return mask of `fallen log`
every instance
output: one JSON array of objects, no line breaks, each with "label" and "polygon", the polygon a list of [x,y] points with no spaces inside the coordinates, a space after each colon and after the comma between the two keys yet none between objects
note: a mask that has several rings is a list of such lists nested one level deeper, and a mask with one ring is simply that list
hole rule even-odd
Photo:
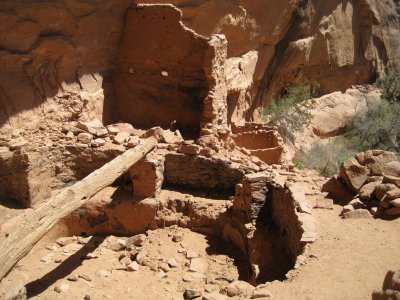
[{"label": "fallen log", "polygon": [[157,141],[154,137],[150,137],[141,144],[136,147],[125,152],[103,166],[72,186],[65,189],[57,195],[34,208],[33,211],[27,213],[22,224],[13,232],[7,236],[0,239],[0,280],[8,273],[17,262],[27,254],[30,250],[52,227],[69,214],[83,205],[85,201],[105,187],[114,182],[117,178],[123,174],[134,164],[142,158],[156,146]]}]

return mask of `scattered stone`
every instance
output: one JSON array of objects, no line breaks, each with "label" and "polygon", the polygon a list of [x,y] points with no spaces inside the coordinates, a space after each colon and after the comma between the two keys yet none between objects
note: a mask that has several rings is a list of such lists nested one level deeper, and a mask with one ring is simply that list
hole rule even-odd
[{"label": "scattered stone", "polygon": [[90,282],[93,280],[86,274],[79,274],[78,277],[84,279],[86,281]]},{"label": "scattered stone", "polygon": [[354,219],[367,218],[371,218],[371,215],[367,209],[356,209],[358,210],[349,211],[343,214],[343,218],[346,219]]},{"label": "scattered stone", "polygon": [[106,127],[109,133],[113,135],[115,135],[119,133],[120,131],[118,128],[110,125]]},{"label": "scattered stone", "polygon": [[324,209],[326,209],[333,210],[334,206],[332,205],[334,204],[332,199],[324,198],[319,198],[316,200],[316,204],[315,208]]},{"label": "scattered stone", "polygon": [[113,142],[119,145],[123,144],[129,137],[130,136],[128,132],[119,132],[114,138]]},{"label": "scattered stone", "polygon": [[366,205],[357,198],[350,201],[349,205],[350,205],[355,209],[365,209],[366,207]]},{"label": "scattered stone", "polygon": [[185,290],[183,295],[184,297],[184,299],[189,299],[187,300],[198,298],[201,296],[202,292],[202,291],[198,289],[188,288],[186,289]]},{"label": "scattered stone", "polygon": [[177,268],[178,266],[178,262],[174,259],[176,258],[172,258],[168,260],[167,263],[169,266],[169,267],[173,268]]},{"label": "scattered stone", "polygon": [[101,138],[98,138],[93,141],[96,143],[99,147],[100,145],[100,147],[105,145],[106,143],[106,141],[105,140]]},{"label": "scattered stone", "polygon": [[47,264],[51,262],[53,260],[54,254],[55,253],[50,253],[45,256],[41,258],[41,261]]},{"label": "scattered stone", "polygon": [[131,257],[126,256],[122,257],[119,261],[123,266],[127,266],[132,263],[132,260],[129,258]]},{"label": "scattered stone", "polygon": [[392,190],[397,189],[397,187],[393,184],[380,184],[375,188],[374,192],[374,196],[378,199],[376,200],[380,201],[385,197],[386,193]]},{"label": "scattered stone", "polygon": [[398,188],[396,189],[394,189],[389,191],[385,194],[385,198],[388,200],[393,200],[397,198],[400,198],[400,189]]},{"label": "scattered stone", "polygon": [[144,261],[143,265],[144,265],[150,268],[150,270],[154,271],[155,272],[159,271],[158,264],[156,262],[149,260],[145,260],[147,261]]},{"label": "scattered stone", "polygon": [[388,175],[384,175],[382,182],[383,183],[390,183],[395,185],[400,188],[400,177],[397,177]]},{"label": "scattered stone", "polygon": [[256,287],[256,288],[252,294],[250,298],[251,299],[260,299],[258,298],[268,299],[268,298],[272,299],[272,294],[264,287]]},{"label": "scattered stone", "polygon": [[226,300],[230,299],[228,297],[217,292],[214,292],[210,293],[204,293],[203,296],[203,298],[201,299],[206,300]]},{"label": "scattered stone", "polygon": [[326,192],[330,194],[328,195],[333,198],[344,202],[350,201],[354,196],[352,192],[349,189],[340,179],[337,175],[332,176],[327,182],[324,183],[322,188],[322,192]]},{"label": "scattered stone", "polygon": [[109,271],[105,270],[99,270],[97,273],[98,276],[101,277],[107,277],[111,276],[111,273]]},{"label": "scattered stone", "polygon": [[199,257],[199,256],[198,252],[197,252],[193,250],[188,250],[186,253],[186,257],[187,259],[191,259]]},{"label": "scattered stone", "polygon": [[200,153],[201,147],[195,144],[181,144],[179,148],[178,147],[178,152],[185,154],[194,155],[198,155]]},{"label": "scattered stone", "polygon": [[79,239],[75,236],[68,236],[66,237],[61,237],[57,239],[56,243],[60,245],[61,246],[66,246],[70,244],[74,243]]},{"label": "scattered stone", "polygon": [[108,239],[108,244],[107,242],[106,248],[111,250],[117,252],[124,250],[127,244],[127,241],[123,239],[115,238],[117,237],[110,236]]},{"label": "scattered stone", "polygon": [[128,147],[130,148],[137,147],[135,146],[139,145],[140,141],[141,141],[139,137],[137,136],[131,136],[129,139],[128,143]]},{"label": "scattered stone", "polygon": [[67,134],[68,132],[72,132],[75,135],[77,135],[84,132],[85,131],[74,126],[70,125],[66,124],[68,125],[63,125],[62,129],[62,133]]},{"label": "scattered stone", "polygon": [[308,203],[305,196],[304,189],[300,186],[296,184],[291,184],[287,186],[296,204],[297,208],[299,212],[304,213],[310,214],[312,213],[312,209],[310,205]]},{"label": "scattered stone", "polygon": [[373,181],[362,186],[359,192],[359,195],[360,199],[365,200],[366,200],[370,199],[373,194],[376,187],[382,183],[379,181]]},{"label": "scattered stone", "polygon": [[165,142],[164,133],[163,129],[162,128],[158,126],[159,127],[154,127],[150,129],[149,129],[144,133],[140,136],[141,138],[145,139],[152,136],[156,138],[159,143],[161,143]]},{"label": "scattered stone", "polygon": [[400,207],[400,198],[396,198],[398,199],[394,199],[390,201],[390,204],[396,207]]},{"label": "scattered stone", "polygon": [[70,132],[67,132],[66,136],[65,136],[67,140],[71,140],[75,137],[74,136],[73,132],[69,131]]},{"label": "scattered stone", "polygon": [[238,280],[231,283],[226,287],[222,289],[222,293],[227,295],[230,297],[238,296],[248,298],[253,293],[254,289],[254,287],[250,284],[244,281],[242,281]]},{"label": "scattered stone", "polygon": [[96,130],[95,135],[99,137],[103,137],[107,136],[108,132],[109,131],[105,128],[100,128]]},{"label": "scattered stone", "polygon": [[367,167],[360,165],[356,158],[350,158],[344,162],[340,168],[340,177],[344,179],[348,187],[354,191],[354,192],[358,192],[363,185],[366,181],[368,177],[369,171]]},{"label": "scattered stone", "polygon": [[87,260],[94,259],[98,258],[98,255],[94,253],[89,253],[87,254],[82,258]]},{"label": "scattered stone", "polygon": [[16,150],[22,147],[27,144],[28,144],[29,141],[23,137],[19,137],[10,141],[8,145],[11,151],[12,150]]},{"label": "scattered stone", "polygon": [[165,277],[168,275],[163,271],[162,270],[158,271],[155,275],[156,277],[160,279]]},{"label": "scattered stone", "polygon": [[355,210],[353,209],[355,208],[351,205],[347,205],[343,207],[342,214]]},{"label": "scattered stone", "polygon": [[77,139],[80,142],[84,144],[90,144],[93,138],[93,135],[89,133],[83,132],[85,133],[82,133],[78,134]]},{"label": "scattered stone", "polygon": [[147,237],[145,234],[140,234],[133,236],[128,239],[126,243],[126,245],[127,249],[131,249],[133,244],[134,247],[135,246],[139,247],[143,246],[144,242],[146,241]]},{"label": "scattered stone", "polygon": [[371,215],[375,216],[378,212],[378,208],[376,207],[372,207],[370,210]]},{"label": "scattered stone", "polygon": [[101,121],[97,119],[94,119],[94,120],[87,122],[78,122],[76,126],[76,127],[85,131],[93,135],[96,135],[97,131],[99,131],[103,129],[106,130],[106,134],[107,134],[107,130],[104,127]]},{"label": "scattered stone", "polygon": [[210,284],[206,284],[204,288],[205,290],[205,292],[210,293],[211,293],[217,290],[217,286]]},{"label": "scattered stone", "polygon": [[140,268],[139,264],[135,261],[131,263],[126,267],[127,272],[128,271],[138,271]]},{"label": "scattered stone", "polygon": [[207,273],[208,267],[208,265],[207,260],[200,258],[193,258],[190,263],[189,270],[189,271],[201,273]]},{"label": "scattered stone", "polygon": [[141,265],[145,265],[145,264],[148,260],[147,254],[146,253],[142,251],[137,254],[136,261]]},{"label": "scattered stone", "polygon": [[84,300],[91,300],[91,299],[90,295],[85,295],[84,298]]},{"label": "scattered stone", "polygon": [[54,291],[56,291],[58,293],[66,293],[68,291],[69,287],[69,285],[65,283],[64,283],[60,285],[56,285],[54,289]]},{"label": "scattered stone", "polygon": [[160,269],[165,272],[169,272],[170,271],[170,267],[169,267],[168,263],[160,263],[159,266]]},{"label": "scattered stone", "polygon": [[176,233],[172,238],[173,241],[176,242],[180,242],[183,240],[183,236],[182,233]]},{"label": "scattered stone", "polygon": [[69,275],[67,278],[68,281],[77,282],[79,280],[77,276],[73,275]]},{"label": "scattered stone", "polygon": [[204,274],[200,273],[191,272],[187,272],[183,277],[183,281],[186,282],[196,282],[205,281],[207,277]]}]

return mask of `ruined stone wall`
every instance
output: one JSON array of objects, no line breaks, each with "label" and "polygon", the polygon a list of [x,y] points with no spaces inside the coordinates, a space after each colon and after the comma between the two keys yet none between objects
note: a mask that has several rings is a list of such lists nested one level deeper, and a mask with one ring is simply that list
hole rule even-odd
[{"label": "ruined stone wall", "polygon": [[243,174],[240,170],[230,168],[229,162],[223,160],[198,156],[179,154],[167,154],[165,160],[164,184],[167,186],[171,186],[192,189],[203,189],[210,190],[214,189],[229,190],[233,192],[236,184],[241,181]]},{"label": "ruined stone wall", "polygon": [[301,189],[294,187],[282,187],[278,185],[269,187],[272,189],[272,221],[279,226],[281,238],[283,239],[286,246],[286,252],[293,264],[294,264],[298,255],[302,253],[305,243],[309,242],[313,242],[316,240],[315,221],[311,214],[311,210],[305,198],[304,193]]},{"label": "ruined stone wall", "polygon": [[203,113],[203,102],[208,92],[208,83],[204,69],[206,52],[208,48],[208,38],[199,35],[183,26],[181,22],[181,12],[171,5],[142,5],[129,9],[126,15],[125,27],[119,50],[116,68],[113,81],[116,95],[111,111],[111,117],[113,121],[123,120],[131,123],[136,127],[147,129],[156,126],[168,128],[173,126],[189,136],[198,136]]},{"label": "ruined stone wall", "polygon": [[237,126],[232,123],[232,137],[235,142],[237,147],[243,152],[247,152],[251,155],[256,157],[267,164],[278,164],[282,162],[286,154],[286,149],[284,145],[283,140],[278,131],[278,127],[272,127],[261,124],[251,123],[245,123],[245,126]]},{"label": "ruined stone wall", "polygon": [[12,200],[24,207],[30,207],[42,200],[50,196],[51,192],[52,177],[54,174],[54,170],[49,163],[48,153],[44,152],[39,149],[35,152],[24,153],[23,151],[19,151],[13,152],[4,147],[0,147],[0,200]]}]

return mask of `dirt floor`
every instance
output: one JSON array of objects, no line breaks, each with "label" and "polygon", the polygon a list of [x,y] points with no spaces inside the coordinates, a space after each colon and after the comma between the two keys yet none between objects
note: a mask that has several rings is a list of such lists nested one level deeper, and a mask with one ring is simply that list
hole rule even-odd
[{"label": "dirt floor", "polygon": [[[2,286],[17,286],[19,282],[27,283],[28,295],[33,299],[155,299],[160,296],[170,299],[182,299],[186,288],[202,292],[206,299],[219,299],[215,293],[225,289],[229,283],[238,279],[244,262],[235,248],[216,239],[176,227],[172,227],[149,232],[142,245],[133,249],[134,255],[139,251],[146,261],[138,267],[138,271],[127,272],[124,268],[125,256],[130,255],[128,251],[119,249],[120,243],[124,244],[124,238],[111,237],[105,238],[80,238],[63,241],[68,245],[62,246],[56,243],[57,238],[66,234],[65,228],[60,225],[36,245],[33,249],[2,282]],[[304,254],[298,260],[297,268],[288,274],[288,279],[282,282],[276,281],[266,284],[266,289],[272,293],[274,299],[370,299],[372,290],[380,290],[386,270],[400,268],[400,258],[398,251],[400,244],[400,219],[388,221],[379,219],[350,219],[344,220],[339,217],[342,207],[335,205],[333,210],[314,209],[314,214],[317,219],[318,239],[315,243],[308,246]],[[249,296],[234,296],[229,299],[245,299]],[[192,256],[197,258],[195,265],[191,266]],[[169,267],[170,259],[177,266]],[[190,272],[189,268],[194,268],[197,272]]]}]

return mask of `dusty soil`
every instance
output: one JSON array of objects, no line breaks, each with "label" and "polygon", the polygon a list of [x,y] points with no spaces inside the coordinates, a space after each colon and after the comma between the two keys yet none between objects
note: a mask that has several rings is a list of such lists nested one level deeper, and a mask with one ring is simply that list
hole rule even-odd
[{"label": "dusty soil", "polygon": [[[139,266],[139,271],[126,272],[119,258],[124,251],[114,251],[110,249],[117,238],[81,238],[65,246],[60,246],[55,242],[58,236],[66,235],[65,227],[59,226],[41,241],[34,248],[5,279],[2,284],[13,284],[19,281],[26,282],[29,296],[33,299],[83,299],[87,294],[92,299],[155,299],[160,296],[164,296],[168,299],[183,299],[183,294],[186,288],[190,288],[209,291],[219,291],[240,277],[241,257],[231,245],[223,244],[219,240],[176,227],[172,227],[148,232],[148,236],[140,250],[150,258],[147,266]],[[289,272],[288,279],[282,282],[276,281],[265,284],[275,299],[370,299],[372,290],[380,290],[386,270],[397,268],[400,264],[400,257],[397,253],[400,246],[400,219],[388,221],[379,219],[351,219],[343,220],[339,217],[342,207],[335,205],[333,210],[314,209],[314,215],[317,219],[318,240],[313,244],[309,245],[303,255],[299,257],[296,269]],[[187,282],[182,279],[188,274],[189,260],[186,256],[192,249],[202,259],[208,269],[205,273],[207,278],[197,282]],[[172,258],[179,264],[164,274],[155,268]],[[58,293],[53,289],[67,283],[69,287],[66,292]],[[182,241],[174,243],[173,238],[177,234],[182,236]],[[66,279],[72,274],[79,278],[77,282]],[[81,275],[90,277],[90,282],[80,277]],[[237,296],[230,299],[246,299]],[[81,259],[88,256],[92,259]]]}]

